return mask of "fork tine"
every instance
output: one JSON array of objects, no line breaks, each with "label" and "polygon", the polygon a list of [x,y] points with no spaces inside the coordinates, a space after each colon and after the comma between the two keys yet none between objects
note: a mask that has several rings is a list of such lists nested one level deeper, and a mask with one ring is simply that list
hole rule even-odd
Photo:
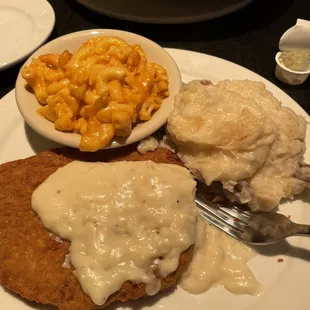
[{"label": "fork tine", "polygon": [[236,210],[234,211],[240,212],[246,216],[249,217],[251,217],[253,214],[251,211],[243,209],[241,209],[235,206],[234,205],[232,209]]},{"label": "fork tine", "polygon": [[220,229],[224,231],[231,236],[239,240],[241,239],[241,231],[233,227],[232,228],[225,222],[216,217],[209,213],[204,209],[198,207],[199,212],[201,216],[207,220],[207,221]]},{"label": "fork tine", "polygon": [[196,197],[196,202],[202,209],[210,214],[210,213],[217,218],[221,220],[232,229],[236,229],[242,232],[244,230],[245,224],[238,219],[237,220],[227,213],[224,212],[218,208],[213,206],[211,202],[207,202],[209,203],[207,204],[199,198],[198,200]]},{"label": "fork tine", "polygon": [[220,206],[219,208],[224,212],[228,214],[235,219],[243,222],[248,223],[252,216],[245,211],[240,210],[235,207],[231,208],[224,207]]}]

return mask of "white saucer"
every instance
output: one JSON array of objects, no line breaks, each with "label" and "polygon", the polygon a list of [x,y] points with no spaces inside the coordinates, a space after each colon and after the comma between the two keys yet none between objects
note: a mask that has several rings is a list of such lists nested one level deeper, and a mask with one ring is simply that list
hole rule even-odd
[{"label": "white saucer", "polygon": [[55,14],[53,9],[49,3],[45,0],[0,0],[0,39],[2,47],[0,51],[0,71],[13,65],[24,59],[41,45],[44,43],[51,33],[55,24]]}]

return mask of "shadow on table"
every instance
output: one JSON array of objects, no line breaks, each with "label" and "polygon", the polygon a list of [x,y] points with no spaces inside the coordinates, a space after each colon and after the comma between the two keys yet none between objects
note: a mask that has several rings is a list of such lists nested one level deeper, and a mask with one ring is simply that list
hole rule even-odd
[{"label": "shadow on table", "polygon": [[[189,24],[166,25],[160,24],[144,24],[118,20],[107,17],[93,12],[79,4],[74,0],[66,0],[72,11],[89,23],[89,27],[100,28],[119,29],[134,32],[148,37],[154,40],[169,41],[200,41],[222,39],[245,33],[249,33],[255,30],[270,24],[285,13],[293,3],[293,0],[272,1],[266,0],[258,0],[239,11],[223,17],[208,21]],[[80,30],[84,30],[83,23]]]},{"label": "shadow on table", "polygon": [[40,152],[50,150],[54,148],[61,147],[61,145],[57,144],[57,143],[47,139],[39,134],[35,131],[28,125],[27,126],[26,122],[24,123],[26,136],[29,143],[33,151],[37,154]]}]

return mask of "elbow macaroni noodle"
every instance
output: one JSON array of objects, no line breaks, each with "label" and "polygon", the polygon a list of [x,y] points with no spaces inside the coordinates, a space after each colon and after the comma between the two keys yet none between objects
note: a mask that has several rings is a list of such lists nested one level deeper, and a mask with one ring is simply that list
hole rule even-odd
[{"label": "elbow macaroni noodle", "polygon": [[37,111],[48,120],[54,123],[55,128],[60,131],[81,133],[82,137],[79,148],[84,151],[95,151],[104,147],[116,136],[125,137],[130,135],[132,128],[136,122],[150,120],[154,112],[160,108],[163,100],[169,96],[168,87],[168,78],[166,70],[160,65],[148,62],[142,47],[138,45],[130,45],[120,38],[107,36],[94,38],[88,41],[72,54],[68,51],[58,54],[41,55],[38,59],[33,59],[31,64],[22,68],[21,72],[22,76],[34,92],[37,99],[42,106]]}]

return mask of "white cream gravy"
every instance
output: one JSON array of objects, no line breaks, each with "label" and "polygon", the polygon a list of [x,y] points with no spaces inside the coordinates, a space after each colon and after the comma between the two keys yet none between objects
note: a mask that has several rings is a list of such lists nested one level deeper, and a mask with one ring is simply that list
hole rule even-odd
[{"label": "white cream gravy", "polygon": [[150,136],[146,138],[142,140],[141,140],[137,148],[138,152],[141,154],[146,154],[144,153],[149,152],[153,151],[158,148],[159,144],[158,140],[154,137],[152,136]]},{"label": "white cream gravy", "polygon": [[146,283],[146,292],[150,295],[157,293],[161,285],[160,281],[153,275],[156,268],[163,279],[178,268],[179,255],[195,243],[196,235],[197,212],[194,200],[196,184],[187,169],[175,165],[157,164],[149,161],[141,162],[85,163],[75,161],[59,169],[37,188],[32,195],[32,206],[47,229],[61,237],[71,241],[70,252],[70,260],[75,269],[74,273],[86,294],[90,296],[95,304],[102,305],[110,295],[119,290],[124,282]]},{"label": "white cream gravy", "polygon": [[254,295],[259,292],[259,284],[252,272],[246,264],[253,256],[251,249],[242,243],[229,236],[214,226],[209,224],[204,219],[199,218],[197,226],[197,234],[196,247],[193,259],[187,271],[184,273],[180,284],[183,289],[193,294],[199,294],[204,292],[217,285],[223,285],[229,291],[235,294],[249,294]]}]

